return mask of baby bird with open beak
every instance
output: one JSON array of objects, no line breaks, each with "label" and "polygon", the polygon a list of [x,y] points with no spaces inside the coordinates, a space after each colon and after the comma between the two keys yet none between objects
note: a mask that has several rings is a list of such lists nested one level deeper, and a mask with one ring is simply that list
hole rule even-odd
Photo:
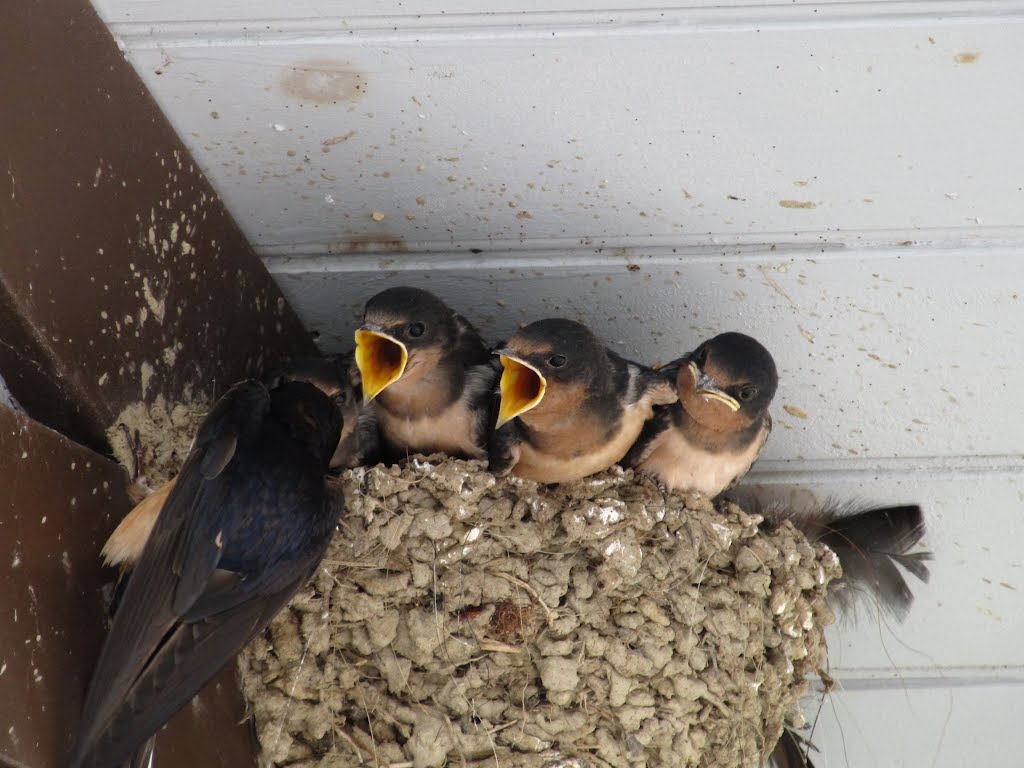
[{"label": "baby bird with open beak", "polygon": [[771,430],[772,422],[768,410],[778,385],[778,373],[772,356],[758,341],[742,333],[723,333],[703,343],[690,354],[671,363],[659,371],[674,380],[678,393],[678,402],[658,409],[622,463],[660,480],[666,490],[697,490],[712,498],[731,487],[745,475],[760,453]]},{"label": "baby bird with open beak", "polygon": [[498,366],[472,324],[431,293],[419,288],[397,287],[381,291],[366,303],[363,326],[355,332],[355,359],[362,377],[363,399],[375,407],[384,457],[393,461],[414,453],[443,452],[456,458],[485,458],[490,417],[491,394],[498,377]]},{"label": "baby bird with open beak", "polygon": [[545,483],[568,482],[604,470],[622,459],[657,405],[668,405],[678,399],[671,382],[649,368],[624,359],[606,348],[585,326],[563,318],[535,321],[516,332],[497,353],[504,368],[501,378],[499,414],[490,445],[490,469],[500,475],[511,473]]}]

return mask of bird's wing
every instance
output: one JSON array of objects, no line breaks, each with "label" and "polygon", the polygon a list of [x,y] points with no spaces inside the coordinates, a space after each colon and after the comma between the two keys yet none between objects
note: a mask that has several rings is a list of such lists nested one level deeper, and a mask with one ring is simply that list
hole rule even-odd
[{"label": "bird's wing", "polygon": [[[243,589],[228,576],[213,591],[226,590],[236,595],[247,594],[248,598],[233,606],[195,621],[176,623],[173,630],[124,696],[92,747],[89,765],[118,765],[134,751],[139,743],[153,733],[180,709],[259,631],[280,611],[309,575],[311,568],[305,563],[303,569],[293,568],[291,579],[277,593],[254,594],[249,590]],[[210,603],[222,603],[221,599],[209,594]]]},{"label": "bird's wing", "polygon": [[106,730],[113,715],[180,614],[204,591],[221,555],[215,536],[221,522],[216,478],[230,462],[240,441],[261,422],[270,406],[269,392],[259,382],[246,381],[230,389],[215,405],[202,424],[190,452],[132,574],[92,676],[84,707],[75,754],[82,757],[92,749],[95,739]]},{"label": "bird's wing", "polygon": [[656,438],[672,426],[672,406],[660,406],[655,408],[653,416],[645,422],[637,439],[623,458],[619,463],[624,467],[636,467],[647,459],[656,444]]},{"label": "bird's wing", "polygon": [[477,446],[484,447],[488,446],[497,417],[500,400],[500,392],[498,388],[502,367],[496,356],[489,354],[486,362],[469,368],[465,385],[464,397],[472,411],[474,422],[473,440]]},{"label": "bird's wing", "polygon": [[[488,442],[488,470],[497,475],[501,476],[509,473],[518,462],[520,449],[519,444],[522,440],[520,423],[516,418],[504,424],[500,429],[492,429]],[[495,406],[494,413],[498,412]]]},{"label": "bird's wing", "polygon": [[641,366],[640,379],[640,391],[638,399],[645,398],[654,406],[670,405],[678,401],[679,397],[674,380],[661,372]]},{"label": "bird's wing", "polygon": [[477,330],[468,320],[458,313],[453,311],[452,315],[456,326],[456,336],[454,340],[454,352],[467,368],[469,367],[488,364],[492,358],[491,351],[482,339]]}]

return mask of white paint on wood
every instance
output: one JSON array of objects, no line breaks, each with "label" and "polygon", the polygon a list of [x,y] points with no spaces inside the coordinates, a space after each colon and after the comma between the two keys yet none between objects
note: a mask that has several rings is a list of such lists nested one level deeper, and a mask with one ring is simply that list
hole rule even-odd
[{"label": "white paint on wood", "polygon": [[764,16],[780,14],[789,19],[824,17],[828,21],[871,14],[899,19],[927,13],[940,18],[1008,12],[1007,3],[996,0],[893,1],[889,0],[773,0],[691,0],[673,5],[633,3],[634,7],[622,0],[589,0],[584,4],[574,0],[512,0],[500,3],[493,0],[269,0],[221,0],[215,5],[199,0],[95,0],[94,5],[115,30],[131,24],[158,25],[162,30],[179,23],[205,24],[232,23],[255,34],[290,20],[308,25],[334,22],[346,31],[355,19],[403,19],[407,24],[418,18],[438,23],[467,24],[478,18],[489,19],[497,26],[533,20],[593,14],[596,23],[620,17],[648,16],[663,23],[680,15],[721,17],[724,10],[735,9],[733,13]]},{"label": "white paint on wood", "polygon": [[205,15],[184,33],[162,37],[161,27],[131,27],[122,37],[132,60],[250,236],[267,253],[326,253],[480,247],[574,247],[580,244],[712,244],[735,241],[845,243],[1019,235],[1024,156],[1015,151],[1024,117],[1024,102],[988,85],[1024,76],[1024,3],[1003,3],[1003,14],[935,13],[944,4],[912,3],[914,24],[898,14],[903,4],[836,5],[844,14],[831,22],[811,7],[761,9],[779,17],[774,23],[745,22],[749,9],[704,9],[701,24],[686,24],[688,9],[673,23],[601,23],[585,17],[569,30],[547,29],[543,16],[523,34],[516,23],[425,17],[426,28],[407,33],[384,25],[357,33],[342,26],[275,33],[272,21],[226,35]]},{"label": "white paint on wood", "polygon": [[[834,768],[962,768],[966,766],[985,766],[989,768],[1017,768],[1021,763],[1020,755],[1024,740],[1020,735],[1019,712],[1024,690],[1020,684],[997,684],[958,686],[954,683],[944,688],[840,691],[825,699],[813,740],[821,751],[811,755],[814,764]],[[804,711],[809,720],[815,715],[816,706],[807,705]]]}]

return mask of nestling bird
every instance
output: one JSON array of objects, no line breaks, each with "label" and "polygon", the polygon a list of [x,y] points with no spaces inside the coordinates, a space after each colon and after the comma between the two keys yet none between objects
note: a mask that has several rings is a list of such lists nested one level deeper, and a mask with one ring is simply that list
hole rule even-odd
[{"label": "nestling bird", "polygon": [[[335,402],[343,417],[341,437],[330,463],[331,469],[351,468],[375,461],[379,451],[379,442],[375,413],[361,402],[359,374],[351,353],[323,358],[296,358],[264,377],[264,383],[271,388],[283,381],[306,381],[312,383]],[[122,520],[110,536],[100,552],[106,566],[131,566],[141,553],[158,515],[176,482],[172,479],[143,497]]]},{"label": "nestling bird", "polygon": [[573,481],[609,467],[622,459],[657,405],[668,405],[678,399],[671,382],[645,366],[626,360],[608,349],[584,325],[563,318],[535,321],[516,332],[497,353],[504,369],[500,381],[500,404],[489,453],[491,471],[500,475],[509,473],[546,483]]},{"label": "nestling bird", "polygon": [[68,765],[72,768],[118,768],[209,681],[284,606],[318,566],[344,507],[341,488],[328,481],[327,471],[342,429],[341,415],[333,400],[308,382],[284,382],[273,388],[252,379],[233,386],[214,406],[199,429],[191,449],[136,562],[94,670]]},{"label": "nestling bird", "polygon": [[721,334],[703,343],[688,355],[670,363],[658,371],[673,381],[678,393],[678,402],[658,408],[622,463],[655,478],[668,490],[697,490],[712,498],[731,487],[746,474],[760,453],[773,425],[768,410],[778,385],[778,374],[772,356],[758,341],[744,334],[731,332]]},{"label": "nestling bird", "polygon": [[384,456],[394,461],[413,453],[443,452],[458,458],[485,458],[490,418],[491,393],[499,370],[487,347],[471,324],[434,295],[419,288],[397,287],[380,292],[366,303],[363,326],[356,331],[355,359],[361,374],[364,402],[371,403],[376,411]]}]

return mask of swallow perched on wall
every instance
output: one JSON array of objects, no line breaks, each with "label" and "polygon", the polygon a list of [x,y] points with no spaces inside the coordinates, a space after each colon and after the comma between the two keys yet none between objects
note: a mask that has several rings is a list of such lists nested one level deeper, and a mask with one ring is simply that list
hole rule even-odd
[{"label": "swallow perched on wall", "polygon": [[499,370],[489,350],[471,324],[430,292],[410,287],[394,287],[378,293],[366,303],[363,326],[355,332],[355,360],[362,376],[363,399],[376,409],[383,451],[392,460],[415,453],[443,452],[457,458],[485,458],[492,392]]},{"label": "swallow perched on wall", "polygon": [[307,382],[284,382],[272,389],[253,379],[234,386],[214,405],[201,427],[131,574],[93,674],[69,762],[71,768],[118,768],[204,686],[290,599],[319,565],[345,504],[340,488],[327,480],[327,471],[341,434],[341,415],[332,399]]},{"label": "swallow perched on wall", "polygon": [[688,355],[664,366],[659,372],[673,380],[678,393],[678,402],[657,409],[622,463],[657,479],[666,490],[697,490],[712,498],[730,487],[746,474],[760,453],[773,425],[768,410],[778,385],[778,373],[772,356],[758,341],[744,334],[731,332],[721,334],[703,343]]},{"label": "swallow perched on wall", "polygon": [[[264,377],[264,382],[270,389],[285,381],[305,381],[311,383],[332,399],[342,415],[343,426],[339,442],[330,463],[331,470],[357,467],[375,461],[379,451],[379,441],[375,414],[372,409],[365,407],[359,396],[361,389],[358,370],[351,352],[322,358],[296,358]],[[139,557],[160,512],[175,483],[173,479],[143,497],[123,519],[104,544],[101,555],[106,566],[130,567]]]},{"label": "swallow perched on wall", "polygon": [[622,459],[657,405],[671,404],[678,398],[670,381],[648,368],[625,359],[607,349],[587,327],[564,318],[535,321],[516,332],[497,353],[504,369],[499,383],[500,401],[496,426],[490,441],[490,470],[500,475],[510,473],[542,482],[567,482],[604,470]]}]

